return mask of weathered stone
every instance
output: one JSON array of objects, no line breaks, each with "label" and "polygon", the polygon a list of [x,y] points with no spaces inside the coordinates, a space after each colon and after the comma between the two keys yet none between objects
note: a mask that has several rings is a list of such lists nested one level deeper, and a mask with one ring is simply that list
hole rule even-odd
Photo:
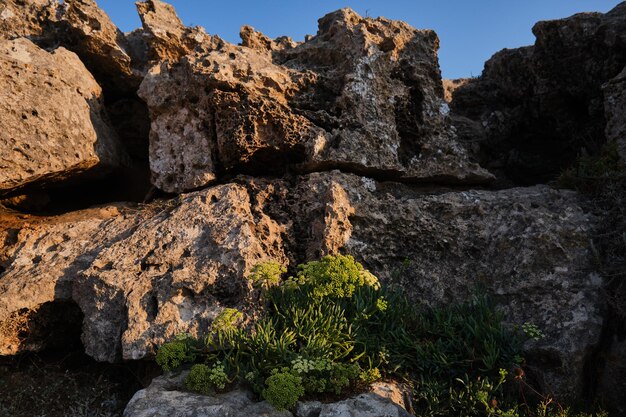
[{"label": "weathered stone", "polygon": [[[594,224],[593,219],[582,211],[575,193],[550,189],[546,186],[498,191],[472,191],[426,194],[398,184],[377,182],[364,178],[334,173],[312,174],[299,184],[294,209],[299,218],[311,224],[324,219],[323,224],[341,227],[313,228],[299,234],[299,239],[308,242],[308,256],[337,252],[337,248],[354,255],[386,283],[400,285],[417,304],[440,305],[467,299],[478,290],[492,296],[509,323],[520,325],[526,322],[535,323],[545,334],[547,338],[527,345],[529,365],[547,390],[571,398],[584,388],[583,368],[587,357],[599,341],[603,318],[602,280],[594,271],[589,243]],[[319,235],[336,239],[332,246],[320,242]],[[341,195],[341,200],[329,197]]]},{"label": "weathered stone", "polygon": [[605,108],[601,85],[618,75],[626,64],[626,3],[621,3],[608,13],[583,13],[564,19],[536,23],[533,29],[536,39],[534,46],[498,52],[486,63],[482,76],[455,91],[451,106],[453,113],[475,120],[482,129],[484,134],[468,138],[481,143],[481,161],[485,167],[520,184],[535,184],[553,179],[564,169],[570,166],[583,150],[593,154],[605,141]]},{"label": "weathered stone", "polygon": [[442,79],[443,86],[444,92],[444,97],[445,101],[449,103],[452,101],[452,97],[455,90],[467,84],[472,79],[468,78],[461,78],[459,79]]},{"label": "weathered stone", "polygon": [[124,35],[111,21],[107,14],[99,8],[94,0],[68,0],[59,6],[55,24],[57,33],[56,37],[60,44],[76,53],[109,95],[124,95],[136,91],[142,78],[140,71],[134,69],[131,58],[127,52],[129,45]]},{"label": "weathered stone", "polygon": [[[227,393],[205,396],[185,391],[183,382],[188,372],[184,371],[177,375],[162,376],[154,379],[149,387],[136,393],[124,411],[124,417],[221,417],[225,416],[268,417],[294,417],[290,411],[278,411],[265,401],[256,401],[253,394],[249,391],[237,388]],[[367,393],[342,401],[324,404],[317,402],[301,402],[297,404],[295,417],[406,417],[410,416],[405,410],[387,399],[372,393]]]},{"label": "weathered stone", "polygon": [[297,46],[298,44],[288,37],[284,36],[273,40],[262,33],[255,30],[251,26],[245,25],[240,29],[240,36],[242,40],[241,45],[262,52],[280,51],[286,49],[291,49]]},{"label": "weathered stone", "polygon": [[188,372],[183,372],[179,375],[158,377],[153,380],[149,387],[136,393],[127,406],[124,412],[123,417],[235,417],[239,416],[254,417],[293,417],[292,413],[285,411],[280,412],[265,401],[261,402],[255,401],[252,393],[245,390],[236,389],[226,393],[206,396],[185,391],[183,382]]},{"label": "weathered stone", "polygon": [[60,48],[51,53],[39,48],[29,40],[22,39],[0,41],[0,89],[3,93],[3,98],[0,102],[0,123],[2,127],[0,134],[0,194],[30,185],[72,179],[84,173],[97,174],[124,163],[125,157],[114,132],[108,124],[101,100],[102,90],[75,54]]},{"label": "weathered stone", "polygon": [[249,29],[243,28],[244,47],[226,43],[204,42],[178,62],[153,69],[143,82],[139,92],[150,108],[152,120],[150,157],[154,184],[165,191],[180,192],[204,185],[218,177],[222,172],[275,173],[293,165],[304,171],[317,171],[335,168],[410,181],[445,182],[484,182],[491,179],[491,175],[469,161],[463,147],[457,143],[447,117],[436,53],[439,41],[433,31],[418,31],[401,22],[379,19],[362,18],[348,8],[321,18],[317,36],[296,46],[288,43],[282,46]]},{"label": "weathered stone", "polygon": [[213,42],[213,37],[207,35],[201,27],[191,28],[184,26],[171,5],[158,0],[148,0],[141,2],[137,2],[136,6],[142,22],[143,29],[141,33],[147,49],[147,65],[157,64],[163,61],[177,62],[181,58],[194,50],[200,44]]},{"label": "weathered stone", "polygon": [[39,38],[44,37],[51,20],[55,18],[56,10],[56,0],[0,0],[0,39],[12,39],[22,37],[28,37]]},{"label": "weathered stone", "polygon": [[[263,213],[257,197],[253,203],[245,186],[230,184],[187,195],[176,201],[159,204],[139,210],[116,206],[78,212],[54,218],[18,218],[8,215],[0,230],[5,234],[5,244],[0,253],[0,295],[0,322],[6,321],[14,312],[32,310],[47,302],[73,299],[85,314],[82,339],[87,353],[100,361],[114,361],[118,359],[138,359],[154,354],[155,348],[180,333],[202,334],[225,305],[244,308],[250,289],[245,276],[256,263],[271,259],[287,263],[281,241],[282,227]],[[6,347],[0,354],[18,353],[15,347]]]},{"label": "weathered stone", "polygon": [[604,98],[604,110],[606,118],[606,128],[605,132],[607,140],[614,143],[622,161],[626,165],[626,66],[619,75],[612,79],[603,86]]},{"label": "weathered stone", "polygon": [[404,409],[390,401],[373,393],[365,393],[356,397],[334,403],[322,404],[318,417],[410,417],[411,415]]},{"label": "weathered stone", "polygon": [[7,247],[0,258],[4,271],[0,285],[0,321],[19,310],[36,308],[46,301],[74,299],[84,314],[83,340],[88,353],[100,360],[137,359],[152,355],[155,347],[182,331],[201,335],[224,305],[244,308],[250,290],[244,277],[253,265],[267,258],[291,264],[342,251],[353,254],[386,283],[401,285],[416,304],[439,305],[469,299],[478,288],[492,296],[510,324],[535,323],[547,337],[526,347],[530,370],[551,391],[567,398],[583,390],[583,367],[588,355],[599,340],[603,317],[602,283],[591,267],[589,240],[594,220],[582,212],[575,193],[539,187],[498,191],[471,191],[431,194],[396,183],[382,183],[337,171],[303,176],[291,188],[282,180],[268,181],[242,177],[237,182],[182,196],[179,200],[134,212],[128,209],[104,219],[90,211],[50,220],[40,219],[41,226],[5,226]]}]

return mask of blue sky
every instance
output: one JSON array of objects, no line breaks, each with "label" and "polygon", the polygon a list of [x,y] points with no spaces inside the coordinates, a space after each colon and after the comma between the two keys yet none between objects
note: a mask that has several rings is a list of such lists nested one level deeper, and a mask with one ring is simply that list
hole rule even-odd
[{"label": "blue sky", "polygon": [[[440,62],[444,78],[454,78],[480,75],[485,60],[500,49],[517,47],[534,43],[531,27],[536,21],[565,17],[583,11],[595,11],[606,12],[618,4],[617,0],[443,0],[372,0],[350,1],[328,0],[249,0],[227,1],[193,0],[171,0],[183,22],[188,25],[202,25],[210,34],[217,34],[228,41],[239,43],[239,28],[246,23],[272,37],[286,35],[301,41],[305,34],[315,34],[317,27],[317,19],[329,12],[344,7],[350,7],[362,15],[381,16],[405,21],[417,28],[435,30],[441,39]],[[129,31],[140,26],[133,0],[96,0],[123,31]]]}]

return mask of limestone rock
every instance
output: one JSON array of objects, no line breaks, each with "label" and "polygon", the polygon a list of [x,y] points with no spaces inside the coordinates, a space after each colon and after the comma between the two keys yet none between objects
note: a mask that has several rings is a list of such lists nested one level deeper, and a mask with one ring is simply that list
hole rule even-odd
[{"label": "limestone rock", "polygon": [[136,393],[127,406],[124,412],[123,417],[227,417],[245,416],[254,417],[294,417],[288,410],[280,412],[265,401],[261,402],[255,401],[252,393],[245,390],[236,389],[227,393],[210,396],[206,396],[185,391],[183,382],[188,372],[183,372],[179,375],[158,377],[153,380],[149,387]]},{"label": "limestone rock", "polygon": [[459,79],[442,79],[443,86],[444,90],[444,97],[445,101],[449,103],[452,101],[452,97],[455,90],[465,85],[472,80],[469,78],[461,78]]},{"label": "limestone rock", "polygon": [[606,117],[606,127],[605,134],[608,141],[614,142],[621,159],[624,164],[626,164],[626,70],[626,66],[620,74],[603,86],[604,98],[604,109]]},{"label": "limestone rock", "polygon": [[575,193],[539,187],[504,190],[431,193],[395,183],[383,183],[335,171],[302,176],[294,186],[283,180],[261,180],[240,176],[235,182],[184,195],[177,200],[137,210],[109,207],[106,216],[90,211],[49,219],[39,219],[41,226],[30,226],[31,220],[11,220],[20,226],[3,226],[8,244],[0,255],[3,271],[0,282],[0,323],[16,311],[33,310],[47,301],[74,300],[84,313],[83,340],[88,353],[99,360],[138,359],[151,356],[158,345],[181,332],[202,334],[224,305],[245,308],[250,289],[244,277],[253,265],[268,258],[291,264],[338,252],[352,253],[386,283],[401,285],[414,302],[430,306],[469,299],[477,289],[491,294],[510,324],[534,323],[547,337],[526,347],[532,372],[548,389],[566,398],[583,390],[583,365],[599,339],[603,320],[602,281],[593,271],[588,243],[594,220],[583,213]]},{"label": "limestone rock", "polygon": [[75,54],[61,48],[50,53],[38,47],[27,39],[20,39],[0,41],[0,89],[3,93],[3,98],[0,102],[0,123],[3,127],[0,133],[0,194],[30,185],[72,179],[83,173],[97,174],[124,163],[125,157],[114,132],[108,124],[101,99],[102,90]]},{"label": "limestone rock", "polygon": [[481,77],[456,90],[451,106],[453,113],[475,120],[484,133],[468,139],[481,142],[481,160],[485,167],[520,184],[535,184],[553,179],[564,169],[571,165],[583,149],[594,153],[605,140],[605,107],[601,86],[618,75],[626,64],[626,3],[621,3],[607,13],[582,13],[563,19],[536,23],[533,29],[536,39],[534,46],[501,51],[487,61]]},{"label": "limestone rock", "polygon": [[[180,333],[202,334],[225,305],[245,308],[250,289],[245,276],[256,263],[271,259],[287,263],[281,242],[281,226],[263,213],[259,197],[253,205],[247,188],[241,185],[230,184],[184,196],[180,200],[161,204],[139,210],[115,206],[78,212],[54,218],[36,218],[23,220],[9,216],[2,228],[7,243],[0,253],[1,274],[0,287],[0,322],[5,322],[14,312],[34,310],[46,302],[73,300],[82,310],[84,318],[82,339],[87,353],[98,360],[138,359],[153,355],[156,347]],[[3,347],[1,354],[13,354],[21,349]]]},{"label": "limestone rock", "polygon": [[[534,323],[546,334],[546,339],[526,346],[530,365],[546,389],[564,397],[573,397],[584,388],[583,368],[588,356],[599,341],[603,320],[602,280],[593,270],[589,241],[594,225],[594,219],[582,211],[576,193],[556,190],[543,186],[497,191],[472,191],[424,194],[402,185],[376,182],[368,179],[334,172],[330,174],[312,174],[299,184],[294,211],[301,210],[298,217],[312,224],[318,217],[328,226],[321,235],[335,237],[342,244],[324,245],[313,227],[298,236],[308,244],[309,256],[341,251],[353,254],[386,283],[400,285],[417,304],[440,305],[467,299],[478,290],[490,294],[510,324]],[[342,199],[328,198],[342,194]]]},{"label": "limestone rock", "polygon": [[106,91],[114,95],[124,95],[136,91],[141,80],[142,76],[135,68],[128,52],[129,46],[124,34],[113,24],[105,12],[99,8],[94,0],[66,0],[63,5],[58,5],[58,13],[55,24],[56,28],[56,37],[60,44],[76,53],[81,59]]},{"label": "limestone rock", "polygon": [[196,46],[205,42],[212,42],[213,38],[205,33],[201,27],[191,28],[184,26],[171,5],[159,0],[147,0],[135,3],[142,22],[143,29],[141,36],[146,45],[148,64],[157,64],[163,61],[177,62],[181,58],[194,50]]},{"label": "limestone rock", "polygon": [[235,389],[227,393],[210,396],[204,396],[184,391],[183,381],[188,372],[184,371],[178,375],[172,375],[155,378],[149,387],[136,393],[124,411],[124,417],[217,417],[227,416],[266,417],[388,417],[409,417],[408,413],[399,406],[380,396],[372,393],[367,393],[339,402],[324,404],[317,402],[302,402],[298,403],[295,415],[288,411],[279,412],[266,401],[257,401],[252,393],[243,389]]},{"label": "limestone rock", "polygon": [[27,37],[40,38],[45,37],[51,20],[55,19],[56,7],[56,0],[0,0],[0,39],[12,39],[22,37]]},{"label": "limestone rock", "polygon": [[285,49],[291,49],[297,46],[298,44],[288,37],[284,36],[273,40],[262,33],[257,31],[250,26],[244,25],[240,31],[240,36],[242,40],[241,45],[262,52],[281,51]]},{"label": "limestone rock", "polygon": [[445,182],[488,182],[492,176],[469,160],[464,149],[456,140],[447,117],[437,59],[438,40],[433,31],[419,31],[401,22],[360,17],[350,9],[344,9],[321,18],[317,36],[304,43],[280,46],[250,29],[242,29],[244,46],[236,46],[223,42],[202,42],[181,60],[154,68],[141,85],[139,92],[150,108],[152,121],[150,156],[154,185],[168,192],[180,192],[205,185],[225,172],[276,173],[294,165],[304,172],[335,168],[410,181]]},{"label": "limestone rock", "polygon": [[[412,415],[396,404],[376,394],[370,393],[366,393],[358,396],[334,403],[320,404],[319,414],[314,414],[320,417],[409,417]],[[297,417],[301,417],[299,414]],[[303,415],[302,417],[308,417]]]}]

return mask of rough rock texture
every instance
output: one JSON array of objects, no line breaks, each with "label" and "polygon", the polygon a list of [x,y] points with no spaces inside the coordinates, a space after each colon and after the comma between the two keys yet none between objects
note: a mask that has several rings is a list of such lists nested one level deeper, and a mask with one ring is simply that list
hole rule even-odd
[{"label": "rough rock texture", "polygon": [[573,162],[583,149],[594,153],[605,140],[605,108],[601,86],[619,74],[626,64],[626,3],[622,3],[607,13],[583,13],[564,19],[537,23],[532,29],[537,39],[534,46],[502,51],[494,55],[486,64],[481,77],[456,90],[451,106],[454,114],[471,119],[475,125],[460,129],[460,135],[469,140],[481,142],[481,161],[487,169],[499,173],[518,184],[534,184],[552,179]]},{"label": "rough rock texture", "polygon": [[[74,299],[85,316],[82,338],[88,353],[100,360],[139,359],[154,353],[154,347],[180,332],[201,333],[223,306],[243,306],[249,290],[244,277],[252,266],[265,258],[291,264],[342,251],[354,254],[385,282],[402,285],[417,303],[440,304],[467,299],[479,287],[493,294],[511,323],[535,322],[548,337],[528,349],[544,386],[564,395],[572,395],[583,389],[582,370],[587,355],[598,341],[602,324],[601,279],[592,271],[588,243],[593,221],[581,211],[574,193],[539,187],[492,192],[474,191],[429,194],[395,183],[383,183],[335,171],[301,177],[294,188],[282,180],[266,181],[243,177],[232,183],[189,194],[166,205],[132,212],[127,209],[106,219],[87,212],[64,216],[30,227],[28,219],[4,230],[13,230],[2,258],[0,322],[21,309],[31,310],[48,301]],[[401,271],[402,282],[393,281],[394,271]],[[121,210],[111,206],[106,212]]]},{"label": "rough rock texture", "polygon": [[[428,195],[393,183],[377,183],[369,179],[336,173],[312,175],[299,184],[297,204],[313,215],[299,214],[312,224],[310,233],[300,237],[310,244],[307,254],[313,257],[342,250],[355,255],[385,282],[401,285],[415,302],[438,305],[469,298],[477,289],[492,294],[510,322],[520,324],[527,322],[537,323],[548,337],[527,347],[543,387],[571,397],[584,388],[582,369],[588,356],[599,340],[603,319],[602,280],[592,269],[589,239],[593,229],[593,219],[583,213],[575,193],[540,187],[504,190],[499,192],[471,191]],[[321,245],[316,233],[334,242]],[[394,279],[394,275],[402,276],[401,282]]]},{"label": "rough rock texture", "polygon": [[188,372],[183,372],[179,375],[158,377],[153,380],[149,387],[136,393],[127,406],[124,412],[124,417],[232,417],[240,416],[259,417],[293,417],[292,413],[285,411],[279,412],[266,402],[256,402],[251,392],[237,389],[224,394],[218,394],[214,396],[208,396],[190,393],[184,389],[183,381]]},{"label": "rough rock texture", "polygon": [[178,62],[154,68],[144,81],[138,93],[150,107],[152,122],[150,157],[154,185],[168,192],[180,192],[205,185],[225,171],[256,173],[283,171],[287,165],[299,164],[304,171],[324,170],[335,167],[408,181],[449,182],[486,182],[492,176],[469,161],[462,146],[457,143],[448,123],[436,53],[439,42],[434,32],[416,30],[402,22],[379,19],[362,18],[347,8],[321,18],[317,36],[297,46],[284,40],[282,46],[246,28],[242,31],[245,46],[235,46],[212,38],[198,45],[193,54],[187,55]]},{"label": "rough rock texture", "polygon": [[[181,332],[201,335],[224,307],[254,309],[247,274],[255,263],[272,259],[291,266],[333,253],[352,253],[385,282],[402,286],[416,303],[438,305],[465,300],[477,290],[491,294],[510,324],[535,323],[547,338],[527,344],[528,374],[545,390],[565,399],[602,389],[612,403],[619,402],[621,386],[613,382],[623,370],[623,334],[602,334],[605,311],[601,280],[593,269],[589,242],[597,220],[582,211],[578,195],[541,186],[494,191],[465,189],[471,184],[486,184],[493,176],[470,160],[476,157],[510,183],[532,184],[552,178],[585,147],[613,140],[624,157],[624,68],[626,64],[626,2],[606,14],[584,14],[535,25],[536,45],[497,53],[487,64],[482,78],[442,84],[437,59],[438,40],[433,31],[418,30],[395,20],[362,18],[347,8],[320,18],[318,34],[299,44],[286,37],[271,39],[248,26],[241,28],[242,45],[232,45],[197,28],[185,28],[171,6],[157,0],[137,3],[143,28],[123,35],[92,0],[0,0],[0,204],[24,212],[54,205],[57,212],[128,197],[117,190],[102,200],[119,182],[136,183],[140,202],[147,191],[138,173],[149,161],[153,184],[165,192],[193,192],[147,205],[116,203],[55,215],[28,215],[0,207],[0,356],[61,346],[66,332],[81,331],[86,352],[101,362],[152,358],[156,347]],[[126,415],[284,415],[238,391],[209,399],[185,393],[163,377],[131,401]],[[332,404],[300,403],[298,416],[391,415],[407,414],[373,393]],[[91,179],[126,162],[112,127],[136,162],[126,173],[97,182]],[[597,382],[588,378],[599,357],[608,364]],[[381,390],[381,394],[400,400],[399,392]],[[455,113],[448,116],[448,96]],[[56,206],[60,195],[70,202]]]},{"label": "rough rock texture", "polygon": [[[114,361],[120,358],[139,359],[154,353],[155,347],[181,332],[202,333],[224,305],[243,305],[248,291],[248,284],[244,277],[253,265],[265,259],[286,260],[281,246],[280,227],[252,206],[246,187],[230,184],[186,196],[180,200],[138,211],[127,208],[113,206],[92,211],[79,212],[49,219],[19,219],[8,217],[2,228],[6,236],[0,257],[3,271],[0,286],[0,323],[15,312],[35,309],[48,301],[73,299],[80,307],[85,317],[82,337],[87,353],[100,361]],[[16,353],[20,348],[3,346],[0,354]]]},{"label": "rough rock texture", "polygon": [[442,79],[443,86],[444,90],[444,98],[447,103],[450,103],[452,100],[453,94],[458,88],[462,87],[473,80],[470,78],[461,78],[459,79]]},{"label": "rough rock texture", "polygon": [[37,38],[45,37],[46,33],[51,21],[55,18],[56,10],[55,5],[56,1],[52,0],[0,0],[0,39],[11,39],[21,37],[27,37],[31,36]]},{"label": "rough rock texture", "polygon": [[35,183],[64,180],[85,172],[97,173],[122,164],[125,159],[116,135],[108,123],[101,100],[101,89],[76,55],[62,48],[50,53],[38,47],[29,40],[22,38],[10,41],[0,41],[0,90],[2,94],[0,105],[0,194]]},{"label": "rough rock texture", "polygon": [[124,417],[221,417],[225,416],[268,417],[404,417],[410,416],[405,410],[392,402],[378,395],[371,393],[366,393],[340,402],[324,404],[317,402],[298,403],[295,415],[288,411],[279,412],[265,401],[257,402],[251,392],[237,389],[227,393],[210,396],[197,395],[184,390],[183,382],[188,372],[183,372],[179,375],[173,375],[156,378],[149,387],[136,393],[124,411]]},{"label": "rough rock texture", "polygon": [[60,44],[76,53],[108,93],[115,95],[123,95],[136,91],[143,75],[135,69],[128,51],[130,47],[125,36],[111,21],[104,11],[99,8],[94,0],[68,0],[58,7],[57,21],[55,22],[56,36]]},{"label": "rough rock texture", "polygon": [[612,79],[603,86],[604,98],[604,108],[606,120],[606,127],[605,132],[607,141],[614,142],[621,159],[624,164],[626,164],[626,66],[619,75]]},{"label": "rough rock texture", "polygon": [[145,43],[147,50],[147,61],[153,64],[165,61],[177,62],[181,58],[194,50],[196,46],[204,42],[210,42],[213,38],[205,33],[202,27],[188,28],[181,22],[172,6],[159,0],[149,0],[135,3],[142,22],[143,31],[140,35]]}]

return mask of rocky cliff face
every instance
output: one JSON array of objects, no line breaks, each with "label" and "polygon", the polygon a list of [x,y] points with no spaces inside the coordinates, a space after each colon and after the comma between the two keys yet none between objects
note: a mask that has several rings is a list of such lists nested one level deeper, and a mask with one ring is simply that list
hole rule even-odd
[{"label": "rocky cliff face", "polygon": [[581,152],[594,153],[605,141],[605,112],[610,118],[611,110],[606,108],[602,86],[620,73],[626,64],[626,6],[622,3],[608,13],[581,13],[565,19],[537,23],[532,29],[537,39],[533,46],[499,52],[486,62],[482,76],[455,90],[451,106],[459,125],[460,135],[468,140],[480,143],[481,160],[486,167],[511,183],[527,185],[551,180],[572,163]]},{"label": "rocky cliff face", "polygon": [[[2,132],[0,136],[0,191],[5,208],[0,208],[0,355],[11,355],[56,345],[64,323],[49,317],[51,311],[68,315],[68,323],[82,320],[82,341],[87,353],[100,361],[151,359],[157,346],[179,333],[201,334],[225,307],[254,310],[247,274],[260,261],[275,260],[291,267],[326,254],[351,253],[385,282],[402,286],[414,302],[433,306],[466,299],[479,289],[491,295],[512,326],[530,322],[540,326],[547,338],[527,345],[529,371],[539,387],[569,399],[596,388],[589,373],[603,346],[606,311],[603,279],[596,270],[591,240],[600,218],[585,211],[585,199],[574,192],[541,186],[491,190],[492,170],[504,185],[540,183],[571,162],[582,144],[614,141],[623,147],[623,75],[626,8],[622,5],[606,15],[590,14],[536,25],[537,45],[499,53],[487,63],[482,78],[447,84],[445,97],[437,60],[438,39],[434,32],[418,30],[395,20],[363,18],[347,8],[320,18],[318,35],[299,43],[287,38],[273,39],[244,26],[241,45],[234,45],[181,23],[171,6],[156,0],[137,3],[143,28],[123,35],[92,0],[40,1],[1,0],[0,5],[0,71]],[[98,183],[100,199],[89,195]],[[467,139],[478,140],[478,146],[466,146]]]}]

